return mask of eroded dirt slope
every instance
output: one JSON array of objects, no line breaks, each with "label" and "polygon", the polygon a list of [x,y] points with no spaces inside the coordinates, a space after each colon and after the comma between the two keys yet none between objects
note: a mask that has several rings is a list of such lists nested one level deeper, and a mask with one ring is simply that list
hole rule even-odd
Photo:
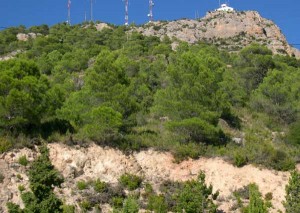
[{"label": "eroded dirt slope", "polygon": [[[249,165],[242,168],[237,168],[230,164],[219,158],[210,159],[202,158],[198,160],[191,160],[185,161],[179,164],[174,163],[174,159],[170,153],[163,153],[151,150],[141,152],[130,155],[126,155],[119,151],[114,149],[100,147],[96,145],[92,145],[88,148],[76,147],[70,147],[60,144],[49,144],[51,162],[63,175],[65,179],[62,189],[55,191],[61,196],[70,204],[74,204],[78,198],[72,194],[72,189],[76,188],[76,184],[78,180],[94,180],[99,178],[103,181],[112,183],[116,183],[119,177],[126,172],[137,174],[145,177],[145,179],[153,184],[156,189],[163,180],[173,180],[184,181],[196,177],[201,170],[205,172],[206,176],[206,181],[214,186],[214,190],[220,190],[220,197],[219,201],[220,209],[226,212],[231,212],[231,207],[233,204],[232,192],[237,189],[252,183],[257,183],[263,195],[272,191],[273,197],[272,203],[274,207],[270,212],[284,211],[282,204],[285,194],[285,187],[289,178],[289,173],[262,169]],[[26,149],[22,149],[0,155],[0,168],[5,177],[3,183],[0,184],[0,211],[5,211],[5,203],[11,201],[22,204],[19,196],[18,185],[23,185],[28,187],[28,180],[24,168],[16,163],[19,157],[25,155],[32,161],[37,155],[36,152]]]}]

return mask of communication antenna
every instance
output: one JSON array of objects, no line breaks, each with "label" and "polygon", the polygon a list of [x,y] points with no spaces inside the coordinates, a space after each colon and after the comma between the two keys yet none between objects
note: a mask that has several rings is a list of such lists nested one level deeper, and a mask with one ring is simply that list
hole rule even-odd
[{"label": "communication antenna", "polygon": [[90,0],[90,22],[93,22],[93,0]]},{"label": "communication antenna", "polygon": [[128,26],[129,24],[129,16],[128,12],[129,8],[128,9],[129,4],[129,0],[123,0],[125,3],[125,26]]},{"label": "communication antenna", "polygon": [[67,22],[70,26],[71,24],[71,0],[68,0],[67,9],[68,7],[68,17]]},{"label": "communication antenna", "polygon": [[149,23],[153,22],[153,10],[154,4],[153,0],[149,0],[149,14],[148,15],[149,19]]},{"label": "communication antenna", "polygon": [[87,0],[84,0],[84,22],[87,22]]}]

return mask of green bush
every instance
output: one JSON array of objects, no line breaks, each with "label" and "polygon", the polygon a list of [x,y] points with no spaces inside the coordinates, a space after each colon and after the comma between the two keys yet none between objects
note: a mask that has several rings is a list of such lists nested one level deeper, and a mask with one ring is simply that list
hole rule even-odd
[{"label": "green bush", "polygon": [[139,206],[137,200],[132,197],[127,197],[129,198],[125,199],[123,206],[123,211],[121,212],[126,213],[138,213],[139,209]]},{"label": "green bush", "polygon": [[88,186],[87,182],[83,181],[78,181],[77,184],[77,188],[80,190],[85,190]]},{"label": "green bush", "polygon": [[285,151],[279,150],[275,150],[270,158],[270,166],[276,170],[283,171],[287,171],[291,170],[295,168],[295,163],[294,159],[291,158]]},{"label": "green bush", "polygon": [[238,152],[237,151],[234,155],[234,165],[238,167],[242,167],[247,164],[247,160],[248,161],[246,156],[245,155]]},{"label": "green bush", "polygon": [[16,176],[19,180],[23,180],[22,176],[20,175],[22,174],[17,174],[17,176]]},{"label": "green bush", "polygon": [[23,166],[27,166],[29,162],[27,159],[28,158],[24,155],[25,156],[21,156],[18,160],[18,163]]},{"label": "green bush", "polygon": [[25,186],[23,185],[19,185],[18,188],[19,191],[21,192],[25,191]]},{"label": "green bush", "polygon": [[273,198],[273,193],[272,192],[268,192],[265,196],[265,200],[267,201],[271,201]]},{"label": "green bush", "polygon": [[[49,152],[46,146],[42,146],[40,149],[41,154],[32,164],[32,166],[28,172],[29,179],[31,192],[27,192],[21,193],[21,197],[25,207],[23,212],[61,212],[62,201],[56,197],[56,196],[53,192],[55,186],[59,186],[63,181],[57,170],[55,170],[49,158]],[[8,204],[8,208],[14,209],[9,212],[18,212],[19,206],[14,204]],[[18,190],[23,191],[24,188],[21,185]]]},{"label": "green bush", "polygon": [[4,176],[0,170],[0,183],[3,183],[5,177]]},{"label": "green bush", "polygon": [[107,191],[107,187],[108,187],[106,183],[101,181],[99,179],[93,182],[93,187],[96,192],[101,193],[105,191],[106,189]]},{"label": "green bush", "polygon": [[165,200],[164,196],[160,195],[159,196],[157,195],[153,195],[149,197],[148,205],[147,208],[155,213],[167,213],[168,211],[168,207]]},{"label": "green bush", "polygon": [[205,154],[206,150],[206,148],[205,144],[199,143],[201,144],[190,143],[186,143],[188,144],[181,144],[175,147],[174,154],[173,152],[176,162],[179,162],[188,158],[196,159]]},{"label": "green bush", "polygon": [[124,173],[126,174],[124,174],[120,177],[119,182],[123,187],[125,187],[130,190],[134,190],[140,187],[143,180],[142,179],[142,178],[136,175],[132,174]]},{"label": "green bush", "polygon": [[6,205],[9,213],[23,213],[23,212],[20,207],[20,206],[15,204],[11,202],[8,202]]},{"label": "green bush", "polygon": [[87,211],[91,210],[92,206],[90,202],[86,200],[85,200],[79,203],[79,205],[80,207],[83,212],[87,212]]},{"label": "green bush", "polygon": [[94,109],[90,112],[86,114],[85,119],[86,124],[82,129],[81,133],[80,134],[95,141],[99,143],[106,143],[115,141],[118,137],[118,131],[122,124],[122,114],[114,110],[110,107],[99,107]]},{"label": "green bush", "polygon": [[176,206],[177,212],[184,212],[188,213],[201,212],[212,212],[216,213],[217,211],[217,207],[214,203],[213,200],[217,199],[218,193],[213,194],[212,191],[212,186],[206,186],[205,181],[205,175],[204,173],[200,173],[197,180],[187,181],[184,185],[183,189],[176,195]]},{"label": "green bush", "polygon": [[193,118],[189,119],[185,119],[181,121],[177,121],[171,122],[168,123],[168,128],[183,137],[185,141],[183,142],[196,142],[201,143],[199,142],[210,144],[215,144],[213,145],[224,143],[225,138],[226,138],[224,134],[221,130],[207,122],[207,121],[197,118]]},{"label": "green bush", "polygon": [[286,213],[291,213],[300,212],[300,201],[299,203],[300,197],[300,192],[299,194],[300,188],[300,173],[296,171],[292,171],[294,172],[291,172],[291,177],[290,177],[288,185],[286,187],[286,197],[285,195],[286,201],[284,202],[284,206],[286,210]]},{"label": "green bush", "polygon": [[62,208],[63,211],[61,212],[66,213],[75,213],[75,207],[72,205],[63,205]]},{"label": "green bush", "polygon": [[4,137],[0,137],[0,154],[1,154],[7,151],[12,147],[12,143],[7,139]]},{"label": "green bush", "polygon": [[119,209],[117,208],[122,208],[124,199],[125,198],[121,197],[117,196],[119,197],[113,197],[112,200],[112,205],[113,207]]},{"label": "green bush", "polygon": [[267,205],[262,198],[261,193],[260,193],[257,185],[255,184],[250,184],[249,187],[249,195],[250,201],[248,207],[246,208],[248,213],[268,213],[268,207]]},{"label": "green bush", "polygon": [[297,122],[291,125],[287,138],[289,143],[290,142],[292,144],[296,144],[300,145],[300,121]]}]

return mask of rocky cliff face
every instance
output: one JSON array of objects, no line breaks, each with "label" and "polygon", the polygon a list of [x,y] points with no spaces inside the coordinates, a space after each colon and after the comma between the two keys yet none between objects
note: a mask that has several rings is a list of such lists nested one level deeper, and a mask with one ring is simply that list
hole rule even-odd
[{"label": "rocky cliff face", "polygon": [[162,38],[167,35],[170,38],[175,38],[192,44],[201,41],[212,43],[223,49],[226,49],[230,51],[236,51],[254,42],[265,45],[275,53],[293,55],[300,57],[299,50],[293,48],[288,44],[286,39],[277,26],[271,21],[261,17],[259,13],[255,11],[237,12],[229,12],[216,11],[212,12],[208,12],[206,16],[198,20],[187,20],[187,19],[168,22],[156,22],[150,23],[136,29],[139,32],[147,36],[157,36]]},{"label": "rocky cliff face", "polygon": [[[81,180],[89,181],[99,179],[112,184],[117,183],[119,177],[126,172],[143,176],[145,180],[153,185],[155,190],[158,190],[158,186],[163,180],[183,181],[197,177],[201,170],[205,172],[206,176],[206,181],[214,186],[214,190],[220,190],[220,197],[217,201],[220,210],[227,212],[235,212],[231,209],[236,205],[233,195],[233,191],[241,188],[251,183],[257,183],[263,195],[272,192],[273,196],[272,202],[273,206],[270,212],[284,211],[282,204],[285,194],[285,187],[289,178],[289,173],[256,168],[256,167],[249,165],[242,168],[237,168],[219,158],[211,159],[188,160],[178,164],[174,163],[174,159],[170,153],[166,153],[150,150],[126,155],[119,151],[114,149],[100,147],[96,145],[92,145],[86,148],[76,146],[70,147],[60,144],[51,144],[49,147],[51,160],[53,164],[61,173],[65,179],[61,189],[55,189],[56,194],[61,197],[69,204],[78,204],[82,198],[80,192],[77,190],[76,183]],[[27,149],[22,149],[0,155],[0,171],[4,176],[3,183],[0,182],[0,212],[6,212],[5,204],[10,201],[22,205],[18,188],[19,185],[23,185],[28,189],[29,185],[25,167],[18,164],[18,158],[25,155],[31,161],[37,157],[37,152]]]}]

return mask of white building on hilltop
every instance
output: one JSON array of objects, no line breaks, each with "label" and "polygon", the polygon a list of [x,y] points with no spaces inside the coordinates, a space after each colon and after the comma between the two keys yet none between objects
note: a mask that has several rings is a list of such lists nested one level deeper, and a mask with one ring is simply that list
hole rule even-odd
[{"label": "white building on hilltop", "polygon": [[227,6],[227,4],[221,4],[221,7],[215,10],[217,11],[221,11],[230,12],[234,11],[234,8]]}]

